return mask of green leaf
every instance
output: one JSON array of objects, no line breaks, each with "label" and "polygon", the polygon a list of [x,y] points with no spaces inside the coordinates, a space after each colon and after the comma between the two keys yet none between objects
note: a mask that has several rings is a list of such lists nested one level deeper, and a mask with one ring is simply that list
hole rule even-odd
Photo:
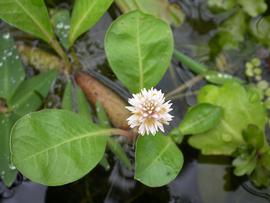
[{"label": "green leaf", "polygon": [[71,80],[68,80],[64,93],[64,94],[62,102],[62,109],[64,109],[72,111],[77,113],[82,116],[86,119],[92,120],[92,117],[91,117],[89,104],[83,92],[79,86],[75,84],[73,85]]},{"label": "green leaf", "polygon": [[6,1],[1,1],[0,6],[0,18],[12,25],[39,38],[40,38],[49,43],[54,37],[53,31],[48,14],[48,12],[43,0],[8,0]]},{"label": "green leaf", "polygon": [[69,46],[71,46],[78,37],[89,29],[96,24],[96,23],[102,16],[110,6],[112,2],[112,0],[76,0],[75,3],[72,13],[71,22],[71,27],[69,35]]},{"label": "green leaf", "polygon": [[250,28],[251,32],[262,44],[267,46],[270,47],[270,32],[269,34],[270,26],[270,16],[265,16],[267,17],[263,17],[258,20],[258,19],[251,20],[250,23]]},{"label": "green leaf", "polygon": [[56,71],[48,71],[48,72],[40,74],[29,79],[24,81],[18,88],[8,102],[9,107],[15,112],[20,115],[24,115],[25,114],[36,110],[41,107],[42,104],[44,99],[47,95],[49,91],[53,81],[56,79],[57,73]]},{"label": "green leaf", "polygon": [[255,17],[259,15],[260,14],[264,13],[267,9],[267,2],[266,4],[265,0],[255,0],[257,1],[251,0],[238,0],[238,2],[242,7],[244,11],[252,17]]},{"label": "green leaf", "polygon": [[[110,137],[109,136],[107,144],[110,150],[127,168],[131,170],[132,166],[130,161],[127,155],[122,147],[114,138]],[[110,123],[106,113],[104,109],[100,103],[98,101],[96,104],[96,109],[98,120],[100,125],[106,127],[110,127]]]},{"label": "green leaf", "polygon": [[12,162],[21,173],[32,181],[46,185],[54,186],[66,184],[75,181],[82,177],[94,168],[102,158],[104,153],[107,139],[107,136],[110,135],[110,130],[102,128],[94,124],[72,112],[64,110],[44,110],[42,111],[28,114],[17,121],[12,130],[11,135],[11,150]]},{"label": "green leaf", "polygon": [[162,186],[167,184],[176,178],[182,167],[183,163],[183,157],[181,152],[175,144],[170,137],[165,136],[160,133],[154,136],[148,135],[150,136],[140,136],[137,141],[136,146],[135,159],[136,163],[135,170],[135,179],[136,179],[146,185],[152,187],[157,187]]},{"label": "green leaf", "polygon": [[237,48],[240,42],[243,42],[245,34],[247,30],[246,21],[246,16],[244,12],[240,11],[233,15],[229,18],[219,27],[218,40],[219,45],[224,49],[233,49]]},{"label": "green leaf", "polygon": [[202,88],[199,93],[198,100],[199,103],[208,103],[219,106],[223,108],[223,117],[218,125],[214,128],[206,132],[201,134],[197,134],[190,137],[189,142],[192,146],[201,150],[203,154],[219,154],[230,155],[241,145],[245,144],[242,135],[242,131],[250,124],[256,125],[263,132],[266,121],[266,110],[259,98],[254,96],[255,92],[249,89],[245,89],[243,86],[238,83],[234,82],[230,82],[220,87],[209,85]]},{"label": "green leaf", "polygon": [[253,153],[249,154],[242,154],[234,159],[232,163],[233,166],[235,167],[233,173],[237,176],[241,176],[246,174],[249,175],[252,173],[256,166],[257,162],[256,156],[256,152],[254,149]]},{"label": "green leaf", "polygon": [[20,84],[24,79],[25,77],[25,72],[23,67],[20,61],[17,50],[16,51],[16,46],[14,42],[9,33],[5,33],[1,35],[0,36],[0,98],[9,99]]},{"label": "green leaf", "polygon": [[74,110],[73,104],[73,100],[74,98],[72,96],[73,88],[72,81],[69,79],[67,82],[64,93],[63,95],[61,108],[67,110],[74,111],[73,108]]},{"label": "green leaf", "polygon": [[153,15],[162,19],[168,23],[174,25],[179,26],[183,23],[185,16],[185,15],[181,9],[178,4],[172,3],[171,3],[167,0],[115,0],[115,2],[120,8],[122,12],[126,13],[135,10],[140,10],[145,13],[147,13]]},{"label": "green leaf", "polygon": [[150,15],[138,11],[134,11],[120,16],[117,20],[113,22],[106,35],[105,40],[105,48],[109,63],[112,69],[120,81],[132,92],[138,92],[143,88],[150,88],[156,85],[161,80],[169,65],[173,50],[173,39],[172,32],[168,24]]},{"label": "green leaf", "polygon": [[244,139],[247,143],[248,144],[255,148],[255,149],[259,149],[263,147],[264,146],[264,142],[265,136],[263,132],[255,125],[251,125],[249,124],[246,129],[243,130],[242,134]]},{"label": "green leaf", "polygon": [[222,117],[223,111],[221,107],[206,103],[201,103],[191,108],[186,114],[183,120],[180,124],[179,128],[181,133],[185,135],[188,134],[196,134],[203,133],[211,129],[217,125],[219,124],[220,120]]},{"label": "green leaf", "polygon": [[12,185],[16,178],[17,170],[12,166],[10,162],[10,158],[9,141],[11,128],[17,119],[17,116],[14,114],[9,114],[11,115],[0,113],[0,162],[0,174],[1,178],[8,187]]},{"label": "green leaf", "polygon": [[60,42],[67,51],[68,47],[68,36],[70,28],[70,17],[69,10],[65,9],[56,9],[58,10],[53,10],[51,19],[53,24],[56,36],[59,38]]},{"label": "green leaf", "polygon": [[237,3],[236,0],[224,0],[226,1],[222,0],[208,0],[207,2],[209,7],[216,9],[228,10],[229,9],[233,8],[236,4]]}]

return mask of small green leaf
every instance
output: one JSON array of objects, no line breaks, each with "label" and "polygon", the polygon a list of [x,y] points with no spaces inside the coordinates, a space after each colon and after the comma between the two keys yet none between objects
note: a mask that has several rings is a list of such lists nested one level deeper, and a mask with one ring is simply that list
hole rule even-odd
[{"label": "small green leaf", "polygon": [[230,155],[241,145],[246,144],[242,136],[242,131],[250,124],[256,125],[261,131],[264,131],[266,120],[266,110],[264,106],[259,97],[254,97],[254,91],[249,89],[245,89],[243,86],[236,82],[230,82],[220,87],[211,85],[208,85],[202,88],[199,93],[198,100],[199,103],[208,103],[219,106],[223,108],[223,116],[220,122],[217,126],[210,130],[204,133],[193,135],[189,138],[189,142],[192,146],[201,150],[203,154],[217,154]]},{"label": "small green leaf", "polygon": [[54,36],[47,9],[43,0],[10,0],[6,1],[1,1],[0,12],[0,18],[12,25],[22,30],[42,39],[48,43],[50,43]]},{"label": "small green leaf", "polygon": [[87,119],[92,120],[92,117],[90,113],[90,109],[89,104],[83,92],[80,87],[75,84],[73,85],[71,80],[68,80],[64,93],[64,95],[62,101],[62,109],[64,109],[72,111],[77,113]]},{"label": "small green leaf", "polygon": [[11,186],[15,179],[16,178],[17,170],[14,169],[16,168],[12,166],[10,162],[10,158],[9,141],[11,128],[17,119],[18,117],[14,114],[9,114],[11,115],[0,113],[0,133],[1,131],[0,138],[0,174],[1,178],[8,187]]},{"label": "small green leaf", "polygon": [[110,135],[110,130],[102,128],[94,124],[72,112],[64,110],[44,110],[42,111],[28,114],[18,120],[12,129],[10,145],[11,145],[11,150],[12,162],[21,173],[32,181],[46,185],[54,186],[66,184],[75,181],[82,177],[94,168],[102,158],[104,153],[107,139],[107,136]]},{"label": "small green leaf", "polygon": [[255,17],[259,15],[260,14],[264,13],[267,9],[267,2],[266,4],[265,0],[255,0],[257,1],[251,0],[238,0],[238,2],[242,7],[244,11],[252,17]]},{"label": "small green leaf", "polygon": [[256,18],[250,21],[250,28],[251,32],[259,42],[266,46],[270,47],[270,36],[269,32],[270,28],[270,16],[264,16],[266,17],[261,17],[259,20]]},{"label": "small green leaf", "polygon": [[223,111],[221,107],[206,103],[201,103],[191,108],[186,114],[183,120],[180,124],[179,128],[181,133],[185,135],[188,134],[196,134],[203,133],[211,129],[217,125],[218,125],[222,116]]},{"label": "small green leaf", "polygon": [[110,165],[105,155],[104,153],[104,155],[100,162],[99,163],[106,171],[110,170]]},{"label": "small green leaf", "polygon": [[20,84],[24,79],[25,77],[25,72],[23,67],[20,61],[17,50],[16,51],[16,46],[12,38],[9,33],[5,33],[5,34],[0,35],[0,98],[9,99]]},{"label": "small green leaf", "polygon": [[90,107],[88,102],[83,92],[79,86],[75,84],[73,85],[71,80],[68,80],[64,94],[62,102],[62,108],[68,110],[75,112],[82,116],[86,119],[92,120],[92,117],[90,113]]},{"label": "small green leaf", "polygon": [[15,93],[13,95],[8,102],[9,108],[10,106],[13,110],[13,111],[20,115],[23,115],[27,113],[31,112],[40,108],[42,104],[44,99],[47,95],[49,91],[53,81],[54,81],[57,75],[57,71],[48,71],[48,72],[40,74],[29,79],[24,81],[17,89]]},{"label": "small green leaf", "polygon": [[237,176],[250,175],[252,173],[256,166],[257,162],[256,155],[255,157],[256,152],[254,149],[253,153],[249,154],[242,154],[234,159],[232,163],[233,166],[235,167],[233,173]]},{"label": "small green leaf", "polygon": [[219,27],[218,40],[219,45],[224,49],[233,49],[237,48],[240,42],[243,42],[245,34],[247,30],[246,21],[246,16],[244,12],[240,11],[233,15],[229,18]]},{"label": "small green leaf", "polygon": [[78,37],[89,29],[96,24],[96,23],[100,18],[106,11],[110,6],[113,1],[111,0],[76,0],[75,3],[72,13],[71,22],[71,27],[69,35],[69,46],[73,45],[74,42]]},{"label": "small green leaf", "polygon": [[152,187],[157,187],[162,186],[167,184],[176,178],[182,167],[183,163],[183,157],[181,152],[175,144],[170,137],[165,136],[160,133],[154,136],[148,135],[150,136],[140,136],[137,141],[136,146],[135,159],[136,163],[135,170],[135,179],[136,179],[146,185]]},{"label": "small green leaf", "polygon": [[73,102],[72,91],[73,90],[72,81],[69,79],[67,82],[64,93],[63,95],[61,108],[67,110],[74,111]]},{"label": "small green leaf", "polygon": [[56,9],[58,10],[53,10],[51,20],[52,18],[52,24],[53,24],[56,36],[59,38],[60,42],[67,51],[68,47],[68,35],[70,28],[70,17],[69,10],[65,9]]},{"label": "small green leaf", "polygon": [[143,88],[150,88],[156,85],[162,78],[169,66],[173,50],[173,39],[172,32],[168,24],[159,19],[147,14],[145,14],[139,11],[134,11],[123,15],[113,22],[106,35],[105,40],[105,48],[109,63],[112,69],[120,81],[132,92],[138,92]]},{"label": "small green leaf", "polygon": [[265,137],[263,132],[255,125],[249,124],[246,129],[243,130],[242,134],[244,139],[247,143],[248,144],[255,148],[255,149],[259,149],[264,146],[264,137]]}]

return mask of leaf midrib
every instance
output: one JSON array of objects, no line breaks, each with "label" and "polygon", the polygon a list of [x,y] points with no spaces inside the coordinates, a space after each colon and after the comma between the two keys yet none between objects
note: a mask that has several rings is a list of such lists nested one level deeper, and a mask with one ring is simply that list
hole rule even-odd
[{"label": "leaf midrib", "polygon": [[42,34],[43,33],[47,39],[47,42],[50,43],[52,37],[51,37],[50,33],[48,33],[36,19],[31,14],[18,0],[15,0],[15,2],[18,6],[22,8],[22,9],[32,20],[37,26],[40,30]]},{"label": "leaf midrib", "polygon": [[18,160],[17,164],[18,163],[23,162],[30,159],[35,157],[43,153],[47,152],[51,150],[59,147],[66,144],[82,139],[95,136],[101,136],[103,134],[109,133],[107,134],[109,135],[111,131],[111,129],[107,129],[105,130],[101,130],[97,132],[90,132],[86,134],[84,134],[80,136],[74,137],[65,141],[49,147],[42,150],[23,159]]}]

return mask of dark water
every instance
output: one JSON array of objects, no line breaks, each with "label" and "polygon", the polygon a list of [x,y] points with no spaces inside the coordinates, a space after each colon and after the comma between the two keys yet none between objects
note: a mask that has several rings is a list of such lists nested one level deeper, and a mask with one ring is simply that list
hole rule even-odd
[{"label": "dark water", "polygon": [[[184,142],[180,147],[184,154],[185,162],[183,169],[177,178],[167,186],[156,188],[149,188],[133,180],[133,171],[128,170],[108,152],[109,161],[112,168],[108,171],[98,165],[90,174],[78,181],[61,187],[47,187],[24,180],[21,184],[8,189],[0,182],[1,203],[88,203],[95,202],[118,203],[126,202],[169,203],[263,203],[270,202],[270,189],[264,189],[258,190],[251,185],[246,177],[241,178],[233,176],[230,161],[227,157],[207,157],[199,155],[198,151],[191,148]],[[179,28],[174,28],[175,43],[175,47],[185,51],[193,56],[198,60],[210,65],[215,64],[211,57],[211,46],[209,46],[210,38],[215,34],[218,24],[225,18],[227,14],[215,16],[208,11],[205,2],[202,0],[190,1],[192,0],[184,0],[180,1],[173,1],[180,3],[184,11],[187,15],[187,22]],[[113,74],[110,70],[107,63],[103,47],[103,41],[106,30],[112,21],[112,16],[117,16],[117,12],[113,7],[99,22],[93,29],[82,37],[78,42],[75,47],[84,68],[96,76],[106,84],[108,84],[123,97],[127,98],[128,94],[120,85]],[[166,92],[168,92],[188,80],[194,77],[194,75],[181,66],[177,61],[173,60],[170,68],[163,79],[157,87]],[[174,108],[173,114],[175,118],[169,128],[176,127],[189,106],[195,104],[196,100],[196,96],[189,93],[197,89],[205,83],[202,81],[189,89],[177,99],[173,100]],[[252,52],[247,43],[245,51],[233,51],[226,53],[225,59],[224,71],[239,75],[243,72],[243,61],[252,54]],[[134,162],[134,146],[125,144],[125,148],[131,160]],[[58,103],[60,98],[56,96],[55,101]],[[2,26],[2,30],[7,28]]]}]

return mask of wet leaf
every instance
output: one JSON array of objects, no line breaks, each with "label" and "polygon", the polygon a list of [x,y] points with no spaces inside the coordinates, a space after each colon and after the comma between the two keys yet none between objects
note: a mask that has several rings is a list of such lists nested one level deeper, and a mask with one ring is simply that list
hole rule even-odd
[{"label": "wet leaf", "polygon": [[104,153],[109,130],[98,126],[72,112],[64,110],[44,110],[39,112],[31,113],[18,120],[14,126],[11,133],[11,150],[12,162],[20,172],[31,180],[35,182],[50,186],[61,185],[75,181],[85,175],[95,167],[102,158]]},{"label": "wet leaf", "polygon": [[94,0],[88,1],[90,0],[76,0],[75,3],[72,13],[71,22],[71,26],[69,36],[69,46],[71,46],[78,37],[89,29],[96,24],[96,23],[102,16],[110,6],[112,2],[112,0]]},{"label": "wet leaf", "polygon": [[209,85],[206,86],[201,89],[198,98],[198,103],[208,103],[222,107],[224,111],[223,117],[218,125],[214,128],[206,132],[201,134],[197,134],[190,137],[189,142],[192,146],[201,150],[203,154],[219,154],[230,155],[236,150],[238,146],[245,144],[242,135],[242,131],[250,124],[256,125],[263,132],[266,121],[266,112],[265,108],[259,98],[261,97],[254,97],[255,92],[249,89],[246,89],[241,85],[235,82],[230,82],[220,87]]},{"label": "wet leaf", "polygon": [[8,187],[12,185],[16,178],[17,170],[11,165],[10,160],[10,156],[9,141],[11,128],[17,119],[18,117],[14,114],[9,114],[11,115],[0,113],[0,162],[0,174],[1,178],[3,181]]},{"label": "wet leaf", "polygon": [[183,157],[181,152],[175,144],[170,137],[165,136],[160,133],[154,136],[148,135],[150,136],[140,136],[137,141],[136,145],[135,164],[136,164],[135,169],[135,179],[136,179],[146,185],[152,187],[157,187],[162,186],[167,184],[176,178],[182,167],[183,163]]},{"label": "wet leaf", "polygon": [[25,114],[36,110],[41,107],[42,104],[44,99],[47,95],[49,91],[53,81],[56,79],[57,73],[56,71],[48,71],[48,72],[40,74],[29,79],[24,81],[18,88],[8,102],[8,106],[15,112],[20,115],[24,115]]},{"label": "wet leaf", "polygon": [[143,88],[150,88],[156,85],[161,79],[165,73],[169,65],[173,50],[173,39],[172,32],[168,24],[150,15],[148,15],[138,11],[134,11],[123,15],[113,22],[106,35],[105,40],[105,48],[109,63],[112,69],[120,81],[132,92],[138,92]]},{"label": "wet leaf", "polygon": [[69,10],[65,9],[56,9],[58,10],[53,10],[51,19],[55,32],[56,36],[59,38],[60,42],[65,49],[68,49],[68,36],[70,28],[70,17]]},{"label": "wet leaf", "polygon": [[222,117],[222,115],[223,111],[221,107],[206,103],[200,103],[189,110],[184,117],[184,118],[180,124],[179,128],[181,133],[185,135],[188,134],[194,134],[203,133],[211,129],[217,125],[218,125]]},{"label": "wet leaf", "polygon": [[170,4],[168,0],[115,0],[116,3],[124,13],[127,13],[134,10],[140,10],[145,13],[147,13],[153,15],[162,19],[168,23],[176,26],[180,26],[183,23],[185,16],[178,4],[171,3]]},{"label": "wet leaf", "polygon": [[42,39],[48,43],[50,43],[54,36],[52,27],[50,23],[48,12],[43,0],[10,0],[8,1],[1,1],[0,12],[0,18],[10,24],[16,27],[37,37]]},{"label": "wet leaf", "polygon": [[16,48],[16,46],[12,38],[9,33],[5,33],[1,35],[0,36],[0,98],[9,99],[20,84],[24,79],[25,77],[25,72],[23,67],[20,61]]}]

